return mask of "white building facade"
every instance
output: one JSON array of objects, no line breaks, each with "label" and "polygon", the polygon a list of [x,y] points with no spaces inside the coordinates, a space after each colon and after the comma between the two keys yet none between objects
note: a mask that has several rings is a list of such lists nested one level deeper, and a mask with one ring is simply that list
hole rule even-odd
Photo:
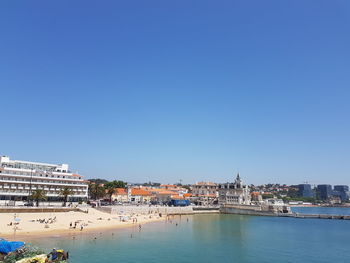
[{"label": "white building facade", "polygon": [[224,204],[245,205],[249,205],[251,204],[251,200],[250,191],[247,185],[245,185],[241,179],[239,174],[237,174],[237,176],[234,182],[235,183],[228,183],[220,184],[219,187],[219,204],[224,205]]},{"label": "white building facade", "polygon": [[60,191],[66,187],[70,189],[72,193],[69,197],[69,201],[72,202],[85,201],[88,196],[88,184],[81,175],[75,174],[69,171],[69,166],[66,164],[53,164],[33,162],[13,160],[6,156],[0,156],[0,205],[5,205],[24,202],[28,201],[28,197],[36,190],[39,189],[44,190],[47,197],[47,201],[50,202],[60,201]]}]

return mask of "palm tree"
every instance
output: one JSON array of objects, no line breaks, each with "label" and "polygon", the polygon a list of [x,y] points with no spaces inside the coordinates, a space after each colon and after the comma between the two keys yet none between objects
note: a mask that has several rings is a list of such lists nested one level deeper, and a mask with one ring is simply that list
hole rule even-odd
[{"label": "palm tree", "polygon": [[112,203],[112,196],[116,193],[116,189],[114,188],[107,188],[107,194],[109,197],[110,202]]},{"label": "palm tree", "polygon": [[68,201],[68,197],[73,194],[73,191],[68,187],[64,187],[64,188],[60,190],[60,194],[59,194],[62,198],[63,196],[64,202],[63,206],[66,206],[66,204]]},{"label": "palm tree", "polygon": [[42,200],[46,200],[46,195],[45,191],[41,189],[38,189],[36,190],[32,193],[30,197],[31,199],[36,201],[36,205],[37,207],[39,206],[39,202]]},{"label": "palm tree", "polygon": [[96,200],[101,198],[105,196],[105,191],[104,187],[99,184],[95,183],[90,183],[89,186],[89,194],[91,199]]}]

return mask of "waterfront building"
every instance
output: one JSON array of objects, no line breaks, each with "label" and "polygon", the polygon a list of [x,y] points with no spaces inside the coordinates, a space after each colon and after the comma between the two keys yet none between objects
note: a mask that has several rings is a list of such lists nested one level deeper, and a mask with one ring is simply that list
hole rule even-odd
[{"label": "waterfront building", "polygon": [[262,196],[262,194],[260,192],[254,191],[255,192],[251,192],[251,201],[257,202],[259,203],[263,201]]},{"label": "waterfront building", "polygon": [[216,204],[217,203],[218,195],[218,186],[216,183],[210,182],[197,182],[197,183],[191,186],[192,194],[192,200],[195,204],[200,205],[204,205],[204,206]]},{"label": "waterfront building", "polygon": [[61,200],[60,195],[61,190],[67,187],[72,191],[72,195],[69,197],[69,201],[73,202],[86,200],[88,196],[88,184],[81,175],[70,172],[68,164],[52,164],[26,161],[12,160],[6,156],[0,156],[0,204],[4,205],[5,204],[23,204],[28,201],[28,198],[35,190],[40,189],[44,190],[47,197],[47,201],[52,202]]},{"label": "waterfront building", "polygon": [[219,187],[219,204],[223,205],[224,204],[250,205],[251,203],[251,197],[249,187],[243,183],[241,179],[239,174],[237,174],[237,176],[234,182],[235,183],[228,183],[220,184]]},{"label": "waterfront building", "polygon": [[349,191],[349,186],[345,185],[335,185],[334,188],[333,195],[338,197],[342,200],[340,201],[349,201],[350,192]]},{"label": "waterfront building", "polygon": [[149,191],[139,188],[128,188],[128,201],[132,203],[139,204],[150,203],[152,195]]},{"label": "waterfront building", "polygon": [[313,198],[315,197],[315,193],[312,189],[311,185],[309,184],[299,184],[298,187],[299,196],[304,197]]},{"label": "waterfront building", "polygon": [[181,187],[183,186],[175,185],[166,184],[162,184],[158,187],[161,189],[170,190],[168,191],[173,191],[177,192],[180,196],[184,194],[188,193],[188,189]]},{"label": "waterfront building", "polygon": [[123,203],[128,202],[128,194],[126,190],[127,189],[121,188],[115,188],[115,192],[112,196],[112,198],[111,196],[112,201],[119,202]]},{"label": "waterfront building", "polygon": [[218,187],[216,183],[210,182],[199,182],[193,185],[192,186],[192,195],[197,196],[213,195],[217,195],[217,189]]},{"label": "waterfront building", "polygon": [[324,185],[318,185],[317,187],[317,191],[319,195],[319,198],[322,200],[326,200],[331,198],[333,190],[332,192],[332,186],[327,184],[322,184]]},{"label": "waterfront building", "polygon": [[162,190],[164,191],[159,191],[155,192],[155,200],[159,203],[167,203],[171,201],[172,199],[176,198],[180,198],[180,197],[177,192],[168,190]]}]

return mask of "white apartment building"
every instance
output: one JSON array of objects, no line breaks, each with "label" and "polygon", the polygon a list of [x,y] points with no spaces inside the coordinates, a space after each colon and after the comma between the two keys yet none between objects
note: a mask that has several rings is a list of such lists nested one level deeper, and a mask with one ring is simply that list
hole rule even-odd
[{"label": "white apartment building", "polygon": [[216,183],[210,182],[197,182],[196,184],[192,185],[192,195],[195,196],[202,196],[217,197],[218,195],[217,191],[218,187]]},{"label": "white apartment building", "polygon": [[74,202],[86,200],[88,196],[88,184],[81,175],[75,174],[69,171],[69,166],[66,164],[53,164],[33,162],[13,160],[6,156],[0,156],[0,205],[22,202],[26,202],[28,198],[35,190],[40,189],[44,190],[46,194],[48,202],[60,201],[60,191],[67,186],[72,191],[72,195],[68,197],[70,202]]}]

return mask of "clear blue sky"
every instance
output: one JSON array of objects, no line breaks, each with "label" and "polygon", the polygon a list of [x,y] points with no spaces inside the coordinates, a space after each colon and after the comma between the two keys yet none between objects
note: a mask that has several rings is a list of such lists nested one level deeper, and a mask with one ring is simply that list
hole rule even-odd
[{"label": "clear blue sky", "polygon": [[207,180],[220,182],[231,180],[238,170],[247,183],[313,183],[350,184],[350,2],[346,0],[254,1],[163,1],[0,1],[0,79],[1,99],[0,154],[16,159],[68,164],[87,178],[121,179],[133,182],[158,181],[165,183],[177,182],[181,179],[186,183]]}]

